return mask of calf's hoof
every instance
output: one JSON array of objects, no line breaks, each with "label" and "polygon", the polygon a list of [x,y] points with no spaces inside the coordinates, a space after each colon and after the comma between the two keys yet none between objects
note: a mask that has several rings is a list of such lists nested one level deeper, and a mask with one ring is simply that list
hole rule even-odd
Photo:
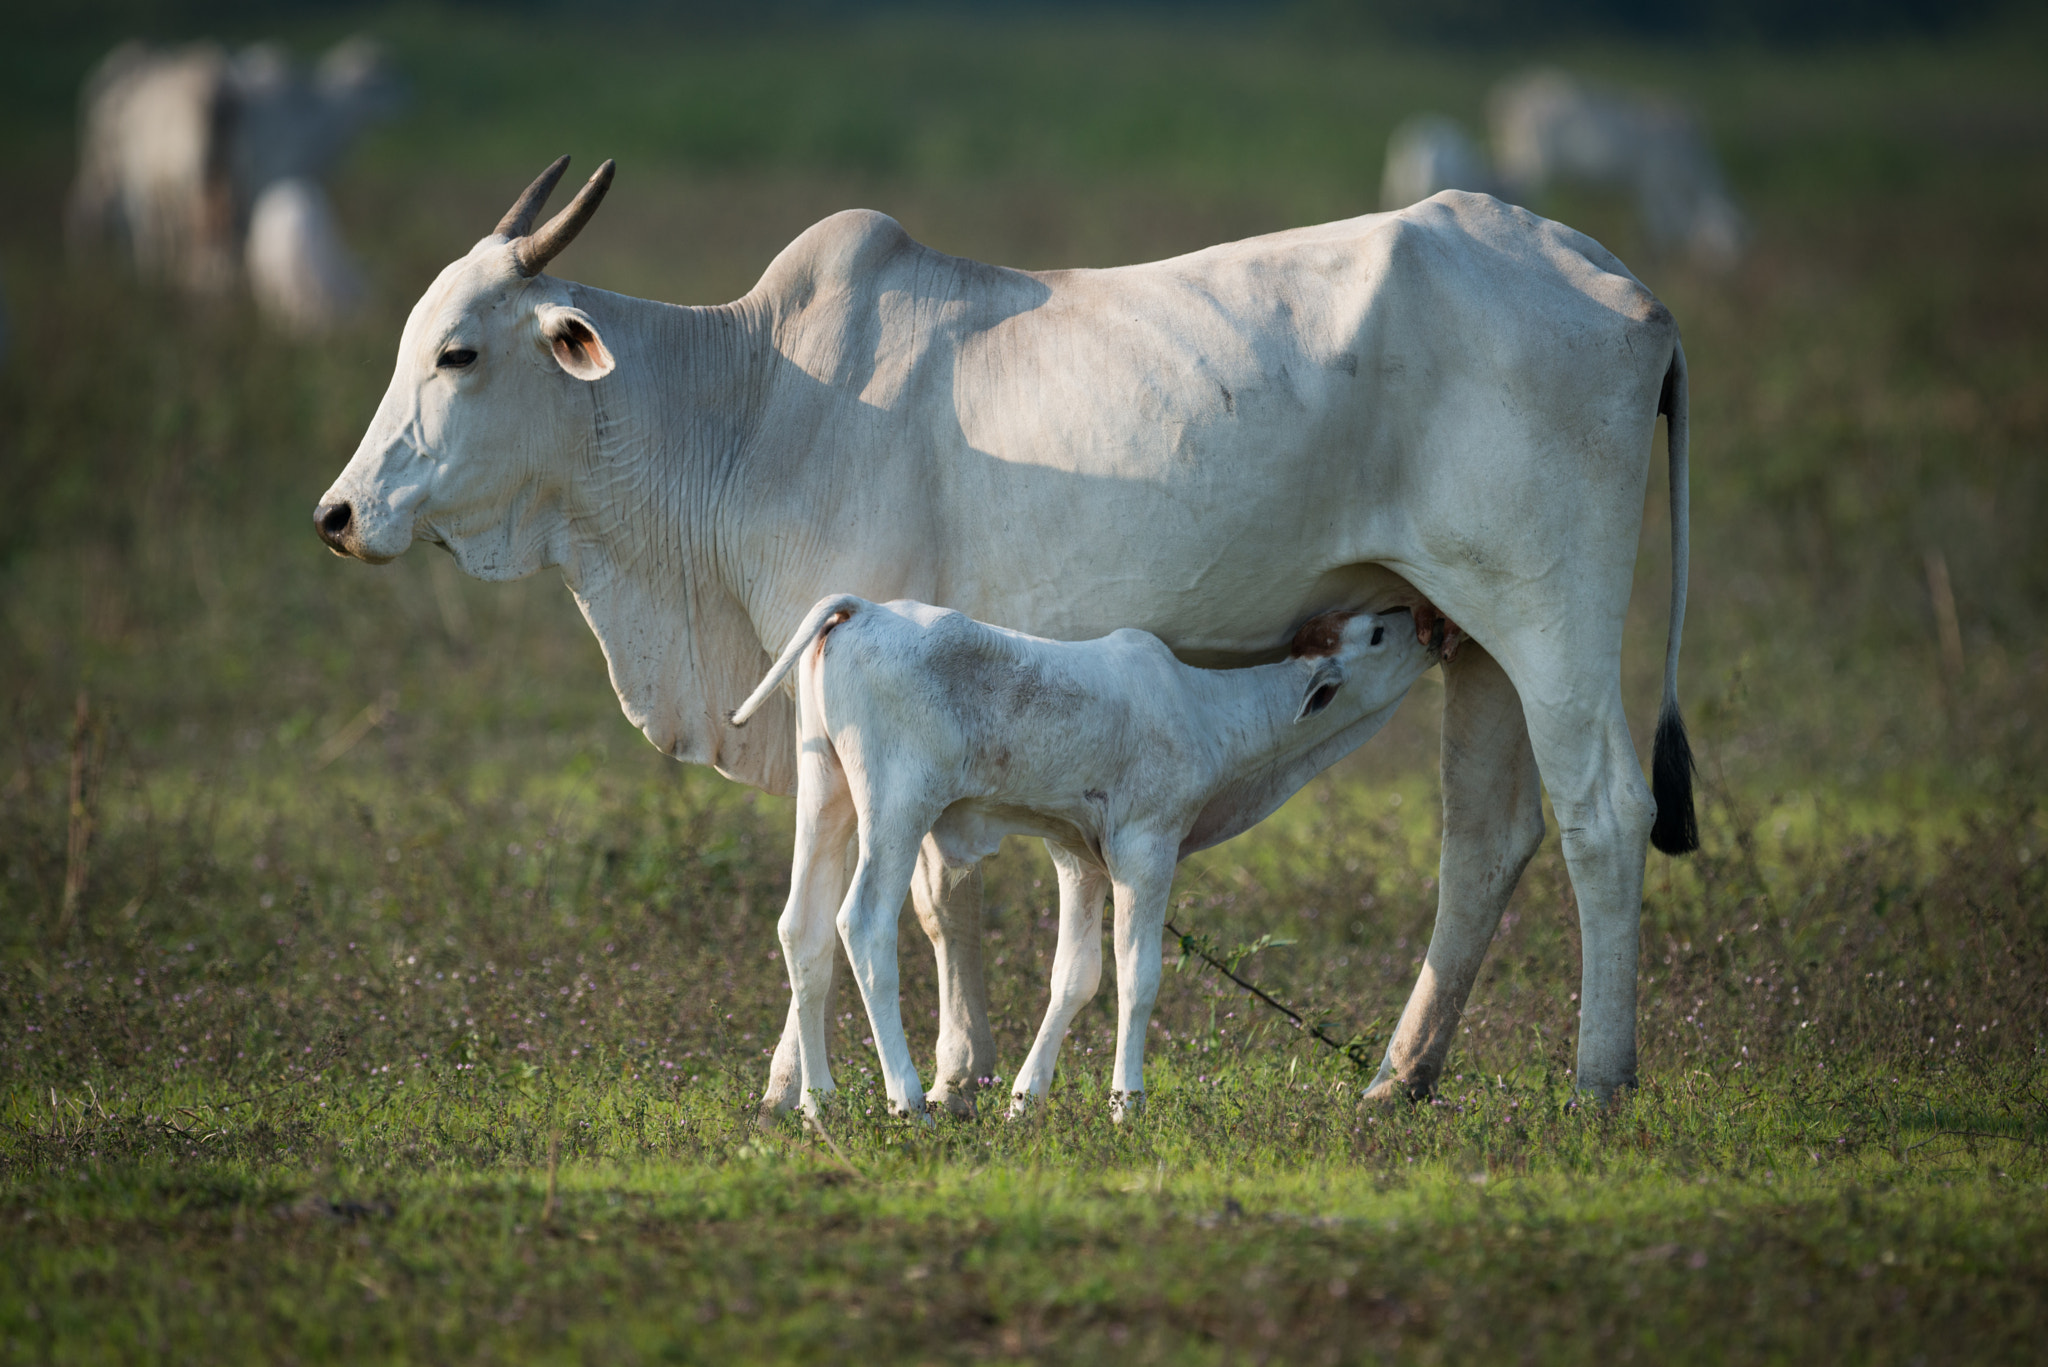
[{"label": "calf's hoof", "polygon": [[913,1121],[923,1128],[933,1128],[936,1122],[931,1108],[921,1098],[914,1104],[891,1102],[889,1108],[890,1113],[894,1118]]},{"label": "calf's hoof", "polygon": [[1113,1091],[1111,1095],[1111,1118],[1116,1123],[1121,1124],[1134,1119],[1141,1115],[1144,1109],[1145,1095],[1142,1091]]}]

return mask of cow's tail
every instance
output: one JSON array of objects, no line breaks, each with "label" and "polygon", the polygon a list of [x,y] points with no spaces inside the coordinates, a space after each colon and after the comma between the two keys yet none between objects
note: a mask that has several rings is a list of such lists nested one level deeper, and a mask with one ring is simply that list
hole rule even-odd
[{"label": "cow's tail", "polygon": [[1662,701],[1653,743],[1652,788],[1656,809],[1650,843],[1663,854],[1678,855],[1698,849],[1699,840],[1693,793],[1694,763],[1677,696],[1677,673],[1686,603],[1689,554],[1688,401],[1686,364],[1681,346],[1675,347],[1658,407],[1667,420],[1670,510],[1672,529],[1672,589]]},{"label": "cow's tail", "polygon": [[850,593],[825,598],[814,606],[757,688],[739,707],[727,713],[727,720],[735,726],[744,726],[795,666],[807,646],[853,616],[857,611],[871,605],[865,600]]}]

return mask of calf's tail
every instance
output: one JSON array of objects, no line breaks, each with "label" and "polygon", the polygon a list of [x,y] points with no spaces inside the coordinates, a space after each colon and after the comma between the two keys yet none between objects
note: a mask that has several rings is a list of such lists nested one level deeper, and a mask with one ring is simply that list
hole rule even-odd
[{"label": "calf's tail", "polygon": [[807,646],[870,604],[859,596],[844,594],[824,598],[814,606],[757,688],[739,707],[727,713],[727,720],[735,726],[744,726],[795,666]]},{"label": "calf's tail", "polygon": [[1688,407],[1686,365],[1681,347],[1675,347],[1658,408],[1667,420],[1670,510],[1672,529],[1672,590],[1662,702],[1653,742],[1652,789],[1656,810],[1650,841],[1657,850],[1673,856],[1697,850],[1699,838],[1692,788],[1695,766],[1677,698],[1677,672],[1686,602],[1689,549]]}]

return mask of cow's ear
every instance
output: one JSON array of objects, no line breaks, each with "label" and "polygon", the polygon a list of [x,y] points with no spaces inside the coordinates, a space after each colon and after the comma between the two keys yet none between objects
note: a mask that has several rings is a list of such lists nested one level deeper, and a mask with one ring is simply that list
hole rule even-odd
[{"label": "cow's ear", "polygon": [[1344,684],[1346,677],[1342,668],[1333,660],[1325,659],[1312,675],[1304,691],[1302,703],[1295,720],[1300,722],[1316,715],[1327,707]]},{"label": "cow's ear", "polygon": [[616,363],[589,316],[577,309],[550,304],[540,306],[537,313],[541,334],[546,341],[555,360],[567,374],[585,381],[595,381],[612,372]]}]

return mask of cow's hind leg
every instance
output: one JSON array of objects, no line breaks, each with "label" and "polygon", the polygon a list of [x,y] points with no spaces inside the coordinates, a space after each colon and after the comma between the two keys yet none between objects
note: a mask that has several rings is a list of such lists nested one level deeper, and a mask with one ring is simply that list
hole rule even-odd
[{"label": "cow's hind leg", "polygon": [[1051,980],[1049,1005],[1035,1042],[1013,1085],[1012,1117],[1027,1112],[1030,1103],[1045,1096],[1052,1081],[1060,1046],[1074,1017],[1098,991],[1101,971],[1101,913],[1109,882],[1106,872],[1049,840],[1045,843],[1057,870],[1059,890],[1059,929]]},{"label": "cow's hind leg", "polygon": [[[1560,827],[1562,846],[1580,912],[1582,975],[1576,1086],[1602,1101],[1636,1082],[1637,971],[1645,858],[1656,808],[1633,745],[1609,656],[1607,671],[1579,669],[1574,688],[1559,689],[1556,705],[1529,708],[1529,726],[1536,759]],[[1565,661],[1552,658],[1550,678],[1566,675]]]},{"label": "cow's hind leg", "polygon": [[912,884],[912,903],[937,959],[939,1025],[934,1082],[928,1101],[962,1117],[973,1117],[979,1080],[995,1076],[996,1062],[983,965],[982,874],[979,864],[965,870],[947,869],[931,835],[923,840]]},{"label": "cow's hind leg", "polygon": [[1473,983],[1517,881],[1542,839],[1543,825],[1539,779],[1521,702],[1500,664],[1469,640],[1444,669],[1445,687],[1442,744],[1443,831],[1437,919],[1420,975],[1394,1032],[1368,1098],[1425,1095],[1440,1076]]}]

